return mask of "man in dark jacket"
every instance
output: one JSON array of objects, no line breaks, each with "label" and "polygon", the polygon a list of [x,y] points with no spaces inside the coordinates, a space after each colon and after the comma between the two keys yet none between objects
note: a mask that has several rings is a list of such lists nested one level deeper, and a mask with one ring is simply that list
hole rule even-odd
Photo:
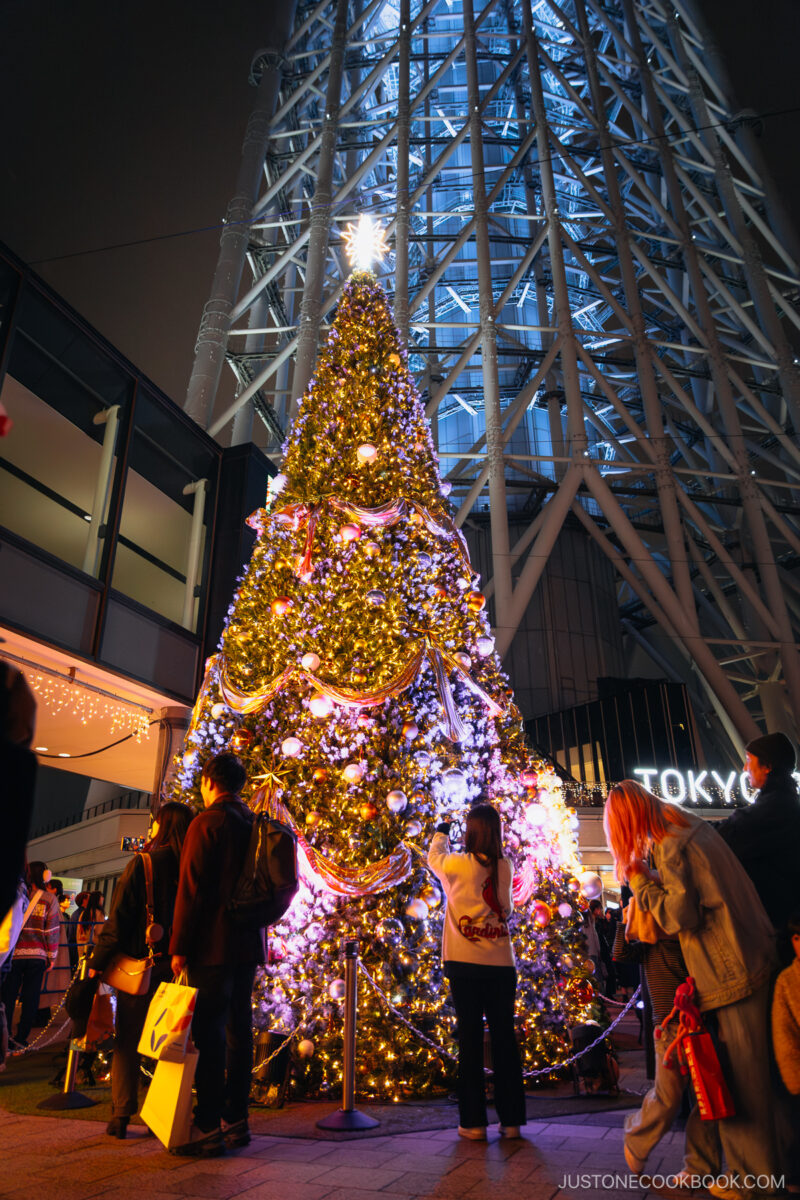
[{"label": "man in dark jacket", "polygon": [[747,871],[776,930],[782,930],[789,916],[797,908],[797,872],[800,861],[800,799],[793,775],[796,760],[794,746],[782,732],[757,737],[746,745],[745,769],[752,788],[759,789],[753,805],[736,811],[731,817],[715,826]]},{"label": "man in dark jacket", "polygon": [[264,932],[243,929],[232,919],[228,907],[247,854],[254,815],[238,795],[246,782],[245,768],[238,757],[226,751],[206,762],[201,779],[201,793],[205,808],[190,825],[183,848],[170,949],[174,974],[187,970],[189,985],[198,989],[192,1032],[199,1055],[196,1076],[197,1101],[190,1143],[177,1149],[175,1153],[213,1156],[224,1153],[225,1145],[246,1145],[250,1139],[247,1123],[252,1057],[251,995],[257,966],[265,960]]}]

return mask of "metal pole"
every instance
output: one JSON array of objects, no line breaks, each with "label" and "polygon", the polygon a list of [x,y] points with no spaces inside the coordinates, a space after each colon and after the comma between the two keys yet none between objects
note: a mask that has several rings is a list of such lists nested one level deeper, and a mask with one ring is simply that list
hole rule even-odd
[{"label": "metal pole", "polygon": [[345,1001],[343,1051],[343,1092],[341,1109],[316,1123],[321,1129],[352,1131],[373,1128],[379,1125],[379,1121],[355,1109],[355,1075],[358,959],[358,942],[349,940],[344,942],[345,972]]},{"label": "metal pole", "polygon": [[325,104],[326,108],[309,225],[309,245],[297,343],[297,352],[292,386],[293,394],[290,406],[290,419],[294,418],[300,400],[311,378],[318,348],[322,298],[332,213],[333,181],[347,31],[347,0],[338,0],[331,44],[331,60]]},{"label": "metal pole", "polygon": [[[71,1037],[69,1044],[63,1089],[39,1102],[37,1107],[41,1109],[66,1110],[94,1106],[100,1102],[75,1090],[75,1082],[79,1059],[81,1052],[75,1045],[75,1041]],[[78,979],[82,981],[86,978],[88,970],[88,956],[82,960],[79,968]]]},{"label": "metal pole", "polygon": [[97,477],[84,558],[83,570],[92,576],[96,576],[105,536],[104,527],[113,474],[114,454],[120,407],[115,405],[96,414],[92,420],[95,425],[105,424],[101,458]]},{"label": "metal pole", "polygon": [[191,530],[187,558],[186,579],[182,623],[184,627],[190,630],[194,630],[195,589],[199,572],[200,558],[202,550],[202,536],[207,486],[208,481],[203,478],[183,487],[183,495],[194,495]]}]

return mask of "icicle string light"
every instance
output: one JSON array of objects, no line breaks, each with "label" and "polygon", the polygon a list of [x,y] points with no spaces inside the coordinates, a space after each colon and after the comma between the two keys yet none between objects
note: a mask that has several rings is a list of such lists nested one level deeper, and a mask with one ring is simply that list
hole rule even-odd
[{"label": "icicle string light", "polygon": [[96,725],[106,721],[111,737],[119,732],[132,735],[136,741],[148,737],[153,709],[122,699],[85,680],[78,679],[75,667],[67,674],[42,666],[5,651],[2,656],[26,667],[25,677],[40,704],[55,716],[67,713],[75,717],[82,726]]}]

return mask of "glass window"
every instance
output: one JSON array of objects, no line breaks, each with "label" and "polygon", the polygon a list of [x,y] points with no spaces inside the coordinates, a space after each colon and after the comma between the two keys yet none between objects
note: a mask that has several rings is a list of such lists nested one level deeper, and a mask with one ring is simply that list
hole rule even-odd
[{"label": "glass window", "polygon": [[8,366],[0,397],[14,425],[0,446],[0,520],[7,528],[59,558],[95,577],[101,575],[108,541],[106,527],[112,493],[119,467],[117,451],[132,384],[131,377],[70,318],[30,285],[25,286],[21,297]]},{"label": "glass window", "polygon": [[112,582],[114,589],[190,630],[196,630],[199,616],[199,596],[207,568],[209,533],[213,513],[216,483],[217,456],[205,440],[174,410],[159,401],[145,389],[140,389],[137,399]]}]

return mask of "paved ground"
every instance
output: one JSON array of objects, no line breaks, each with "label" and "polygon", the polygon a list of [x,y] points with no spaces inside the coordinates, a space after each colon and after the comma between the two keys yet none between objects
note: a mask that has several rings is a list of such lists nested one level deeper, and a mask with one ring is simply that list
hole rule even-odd
[{"label": "paved ground", "polygon": [[[406,1200],[413,1197],[449,1200],[496,1200],[501,1195],[516,1200],[571,1200],[595,1196],[607,1200],[646,1196],[628,1172],[621,1154],[623,1113],[615,1111],[527,1124],[522,1140],[506,1143],[493,1134],[487,1144],[465,1142],[454,1130],[407,1134],[343,1142],[257,1136],[249,1146],[220,1159],[203,1161],[170,1157],[142,1127],[131,1126],[126,1142],[107,1138],[100,1123],[63,1118],[20,1116],[0,1110],[0,1195],[5,1200],[45,1200],[175,1200],[176,1195],[189,1200]],[[659,1146],[659,1157],[647,1166],[666,1173],[680,1168],[683,1135],[674,1133]]]}]

